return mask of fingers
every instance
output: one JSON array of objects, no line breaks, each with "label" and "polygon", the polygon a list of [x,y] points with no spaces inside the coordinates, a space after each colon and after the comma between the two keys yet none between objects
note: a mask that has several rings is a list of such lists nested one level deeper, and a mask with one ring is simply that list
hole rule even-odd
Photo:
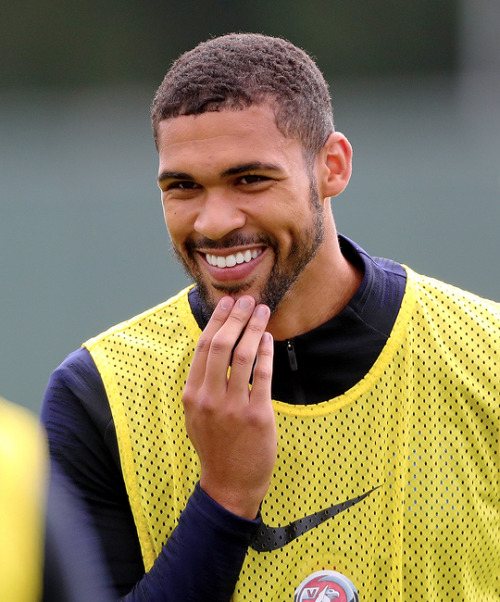
[{"label": "fingers", "polygon": [[228,385],[228,391],[232,393],[236,396],[246,394],[248,400],[249,389],[248,385],[252,376],[253,369],[259,365],[260,380],[264,370],[269,370],[269,387],[270,385],[270,376],[272,373],[272,336],[270,345],[269,340],[263,341],[263,339],[270,315],[270,311],[268,307],[264,305],[258,305],[255,309],[248,321],[241,339],[235,348],[232,356],[231,367],[231,373]]},{"label": "fingers", "polygon": [[199,339],[186,385],[186,390],[199,389],[204,386],[213,393],[224,393],[228,386],[228,368],[231,363],[230,385],[236,395],[246,392],[248,397],[248,386],[261,341],[270,316],[269,307],[262,305],[255,307],[255,300],[249,296],[243,296],[235,302],[231,297],[224,297],[218,304],[208,324]]},{"label": "fingers", "polygon": [[[266,306],[260,305],[255,308],[255,302],[253,298],[245,296],[238,299],[223,325],[213,336],[206,364],[205,385],[212,390],[225,390],[229,387],[232,393],[236,395],[246,392],[248,397],[248,387],[260,342],[268,322],[270,313]],[[227,376],[229,365],[231,365],[231,375],[228,383]]]}]

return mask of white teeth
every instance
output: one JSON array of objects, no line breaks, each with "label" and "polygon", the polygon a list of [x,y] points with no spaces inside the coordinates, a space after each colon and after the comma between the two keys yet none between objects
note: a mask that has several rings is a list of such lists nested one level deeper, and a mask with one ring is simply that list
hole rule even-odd
[{"label": "white teeth", "polygon": [[218,268],[234,267],[236,264],[247,263],[259,256],[263,250],[254,249],[253,251],[247,250],[243,252],[239,252],[235,255],[232,254],[227,256],[219,256],[211,254],[206,253],[206,260],[210,265],[220,267]]}]

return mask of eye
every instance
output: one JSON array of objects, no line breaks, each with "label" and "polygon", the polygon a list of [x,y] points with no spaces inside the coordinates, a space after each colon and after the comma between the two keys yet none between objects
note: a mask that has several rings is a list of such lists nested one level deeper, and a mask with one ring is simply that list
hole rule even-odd
[{"label": "eye", "polygon": [[169,184],[168,183],[167,190],[177,189],[180,190],[193,190],[199,187],[199,185],[193,181],[188,180],[184,181],[180,180],[178,181],[174,181]]},{"label": "eye", "polygon": [[248,174],[243,176],[239,179],[239,183],[248,185],[267,181],[271,178],[261,175]]}]

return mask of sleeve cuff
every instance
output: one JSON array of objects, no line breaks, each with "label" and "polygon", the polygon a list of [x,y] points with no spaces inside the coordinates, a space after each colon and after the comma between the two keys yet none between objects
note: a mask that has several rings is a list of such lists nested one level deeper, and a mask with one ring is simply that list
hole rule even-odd
[{"label": "sleeve cuff", "polygon": [[194,511],[202,515],[204,519],[209,521],[214,527],[231,535],[236,538],[243,538],[248,542],[258,529],[262,522],[260,511],[255,520],[246,519],[235,514],[226,509],[214,500],[203,490],[198,482],[193,493],[190,498],[186,507],[186,510]]}]

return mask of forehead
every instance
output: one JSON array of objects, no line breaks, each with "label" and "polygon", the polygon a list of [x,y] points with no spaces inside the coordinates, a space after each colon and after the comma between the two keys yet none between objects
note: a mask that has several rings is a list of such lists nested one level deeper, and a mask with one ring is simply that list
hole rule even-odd
[{"label": "forehead", "polygon": [[158,126],[158,146],[160,162],[160,168],[175,168],[175,163],[193,163],[210,159],[212,162],[231,163],[253,160],[294,160],[302,155],[302,146],[297,140],[286,138],[277,127],[274,112],[269,104],[251,106],[242,110],[224,110],[217,112],[207,112],[199,115],[181,116],[161,121]]}]

